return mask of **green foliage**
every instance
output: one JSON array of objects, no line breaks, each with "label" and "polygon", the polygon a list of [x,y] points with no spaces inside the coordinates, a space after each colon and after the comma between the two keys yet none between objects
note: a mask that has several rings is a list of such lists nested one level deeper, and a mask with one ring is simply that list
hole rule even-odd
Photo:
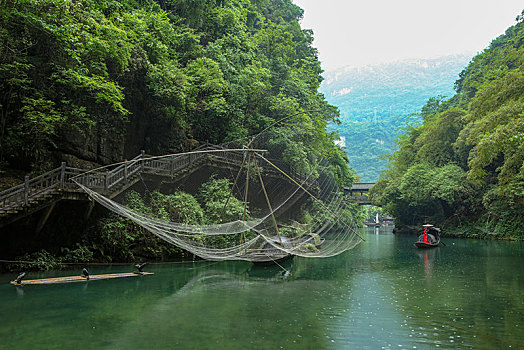
[{"label": "green foliage", "polygon": [[356,180],[357,176],[353,170],[347,167],[349,161],[346,153],[342,149],[338,147],[334,149],[333,153],[330,158],[330,167],[329,171],[334,175],[337,183],[344,187],[350,187]]},{"label": "green foliage", "polygon": [[227,179],[218,179],[212,178],[201,186],[199,197],[206,216],[206,221],[209,223],[216,223],[240,220],[249,218],[250,213],[248,208],[245,209],[245,216],[244,213],[244,203],[232,195],[232,183]]},{"label": "green foliage", "polygon": [[0,157],[4,158],[8,155],[24,166],[44,163],[50,151],[57,147],[61,133],[70,128],[84,129],[88,125],[102,121],[111,122],[116,128],[128,112],[123,106],[124,95],[118,83],[111,79],[111,75],[121,74],[128,64],[128,48],[125,34],[89,4],[57,1],[4,2],[0,5],[1,21],[0,41],[3,47],[0,62],[0,87],[3,92],[0,96],[1,115],[0,124]]},{"label": "green foliage", "polygon": [[[317,90],[321,81],[321,69],[311,31],[301,29],[299,24],[303,11],[290,0],[231,0],[209,1],[183,0],[151,1],[88,1],[26,0],[27,1],[0,1],[0,164],[29,171],[38,171],[55,166],[65,155],[96,163],[120,161],[143,148],[154,155],[186,150],[206,141],[217,143],[246,139],[282,119],[283,131],[272,131],[269,156],[283,156],[287,163],[306,173],[311,173],[322,156],[332,160],[330,169],[341,185],[349,185],[354,177],[344,156],[333,143],[336,133],[326,132],[326,125],[337,121],[338,112]],[[220,221],[224,207],[224,220],[232,220],[244,217],[244,207],[234,197],[225,205],[231,184],[214,180],[204,185],[197,199],[181,191],[170,195],[154,193],[144,199],[134,193],[127,197],[127,204],[135,210],[178,222],[201,224]],[[129,261],[144,257],[158,259],[179,253],[125,218],[110,215],[85,234],[89,249],[97,259],[109,261]]]},{"label": "green foliage", "polygon": [[[111,261],[159,260],[181,256],[181,250],[155,236],[129,219],[112,213],[101,221],[97,230],[90,239],[94,251],[104,260]],[[202,220],[202,211],[199,205],[191,195],[180,192],[170,195],[165,195],[158,192],[154,192],[144,198],[138,192],[130,191],[126,193],[125,204],[131,209],[137,212],[158,217],[165,220],[178,219],[187,224],[199,224]]]},{"label": "green foliage", "polygon": [[94,255],[90,248],[84,245],[77,244],[76,248],[62,248],[54,253],[48,252],[47,250],[43,249],[33,253],[27,253],[17,257],[14,259],[20,262],[16,263],[7,264],[7,270],[16,272],[37,270],[44,271],[52,270],[62,268],[72,264],[80,263],[87,264],[94,260]]},{"label": "green foliage", "polygon": [[62,253],[65,254],[61,259],[62,262],[67,263],[88,263],[92,261],[94,256],[92,251],[88,247],[84,246],[78,244],[76,249],[62,248]]},{"label": "green foliage", "polygon": [[438,214],[440,210],[445,210],[450,206],[459,201],[468,193],[468,189],[466,179],[466,173],[459,167],[453,164],[448,164],[440,168],[435,167],[428,163],[417,163],[408,169],[402,178],[398,189],[400,193],[399,199],[406,203],[408,207],[418,208],[425,208],[427,216]]},{"label": "green foliage", "polygon": [[524,74],[522,70],[524,59],[524,23],[520,22],[508,29],[504,35],[494,40],[488,49],[476,56],[462,73],[456,84],[457,94],[446,102],[440,98],[430,99],[422,111],[424,123],[421,127],[408,129],[407,134],[399,139],[399,149],[390,159],[390,168],[383,173],[372,194],[376,203],[385,205],[395,216],[397,223],[407,225],[428,220],[439,221],[439,225],[455,226],[464,224],[476,227],[475,234],[481,237],[523,236],[524,185],[522,185],[524,177]]},{"label": "green foliage", "polygon": [[43,249],[39,251],[31,254],[28,253],[16,258],[16,260],[21,262],[12,265],[8,268],[12,271],[39,270],[44,270],[44,271],[61,268],[60,259],[56,257],[52,254],[47,251]]},{"label": "green foliage", "polygon": [[16,257],[17,263],[8,264],[7,269],[10,271],[21,272],[19,271],[39,270],[44,271],[62,268],[67,266],[72,263],[88,263],[93,261],[94,254],[86,245],[77,244],[77,247],[72,249],[63,247],[55,253],[47,252],[49,251],[43,249],[33,253],[28,253],[18,257]]},{"label": "green foliage", "polygon": [[174,194],[168,195],[161,194],[160,192],[152,192],[150,201],[153,214],[158,217],[174,222],[186,224],[201,224],[204,219],[204,213],[200,205],[192,195],[181,191],[176,191]]},{"label": "green foliage", "polygon": [[[345,68],[325,73],[325,79],[320,88],[329,102],[340,107],[341,115],[341,123],[330,126],[346,139],[345,150],[352,166],[363,181],[375,182],[378,178],[380,171],[387,167],[387,155],[395,151],[395,139],[407,125],[415,125],[424,120],[429,119],[442,109],[445,102],[445,96],[453,95],[452,84],[469,60],[469,56],[464,55],[437,58],[437,59],[402,61],[388,64],[354,68]],[[430,97],[425,106],[424,102]]]},{"label": "green foliage", "polygon": [[[295,135],[280,135],[274,142],[287,149],[286,160],[302,170],[309,171],[321,155],[334,154],[334,134],[326,132],[325,127],[339,116],[337,109],[329,105],[317,90],[322,79],[316,50],[311,46],[313,39],[311,31],[300,29],[299,20],[304,12],[289,0],[252,1],[248,0],[234,0],[210,2],[189,0],[100,2],[92,0],[80,2],[48,0],[1,3],[0,38],[3,47],[0,62],[0,159],[25,168],[49,166],[46,161],[53,152],[89,155],[94,162],[106,158],[106,142],[126,145],[121,149],[146,149],[150,152],[172,152],[187,149],[197,141],[217,143],[245,138],[259,132],[279,119],[297,114],[296,118],[287,121]],[[97,153],[94,157],[91,150],[78,150],[78,133],[87,140],[98,140]],[[347,166],[336,157],[336,161],[341,182],[348,182]],[[310,110],[319,111],[298,114]]]}]

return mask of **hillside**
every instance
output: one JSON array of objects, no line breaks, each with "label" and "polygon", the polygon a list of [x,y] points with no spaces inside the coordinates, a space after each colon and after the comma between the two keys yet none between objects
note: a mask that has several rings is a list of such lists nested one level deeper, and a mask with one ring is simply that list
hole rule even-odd
[{"label": "hillside", "polygon": [[524,206],[524,11],[517,19],[517,23],[493,41],[487,49],[473,58],[455,84],[457,93],[448,100],[439,101],[431,100],[421,109],[423,125],[409,129],[400,139],[399,150],[391,157],[388,169],[381,174],[381,178],[374,189],[375,200],[394,215],[397,224],[411,225],[429,221],[437,222],[458,234],[493,238],[502,237],[522,238],[524,234],[522,214]]},{"label": "hillside", "polygon": [[[346,149],[351,165],[361,177],[363,181],[376,181],[381,170],[385,169],[387,162],[379,156],[394,151],[394,140],[406,123],[410,114],[418,112],[428,99],[437,95],[450,96],[454,93],[453,84],[471,57],[466,55],[457,55],[423,60],[409,60],[379,65],[354,68],[350,67],[324,73],[324,80],[320,88],[329,103],[340,108],[342,124],[333,127],[346,139]],[[416,116],[411,116],[408,120],[412,123],[421,120]]]},{"label": "hillside", "polygon": [[[216,144],[228,142],[239,147],[263,130],[268,140],[265,155],[269,158],[277,158],[301,172],[320,177],[316,169],[323,157],[331,162],[320,171],[333,174],[340,185],[350,186],[354,178],[344,152],[333,144],[334,135],[325,128],[338,119],[338,110],[329,104],[318,90],[321,80],[321,68],[311,31],[300,28],[303,11],[290,0],[170,1],[82,1],[28,0],[0,2],[0,189],[21,183],[25,176],[33,177],[66,162],[67,166],[84,169],[131,159],[142,150],[153,155],[170,154],[193,149],[207,142]],[[101,208],[80,225],[86,203],[67,203],[63,202],[53,208],[45,226],[34,240],[35,230],[40,215],[33,215],[0,228],[6,243],[0,248],[0,256],[13,258],[24,253],[41,252],[21,260],[37,261],[39,257],[62,256],[70,250],[105,261],[132,261],[136,255],[152,260],[179,255],[179,251],[139,227],[129,228],[129,223],[108,214]],[[191,207],[182,196],[185,208],[199,217],[198,205]],[[225,208],[225,202],[215,207]]]},{"label": "hillside", "polygon": [[220,143],[244,139],[291,115],[296,117],[286,121],[290,128],[289,132],[271,135],[273,148],[269,150],[301,170],[307,171],[310,164],[316,164],[319,154],[335,156],[344,174],[345,181],[349,181],[349,169],[342,153],[335,148],[325,127],[338,117],[337,110],[328,104],[318,91],[321,70],[311,31],[301,29],[299,21],[304,11],[289,0],[196,2],[191,0],[138,2],[62,1],[45,0],[41,1],[5,2],[0,4],[0,114],[0,173],[13,169],[36,173],[55,167],[65,160],[69,166],[84,167],[115,162],[132,157],[142,150],[152,154],[174,153],[191,149],[204,142]]},{"label": "hillside", "polygon": [[322,74],[325,79],[321,85],[320,90],[330,103],[339,107],[342,121],[358,121],[374,119],[374,107],[378,118],[388,116],[404,116],[419,111],[427,99],[437,95],[450,96],[454,94],[453,85],[459,74],[471,59],[472,55],[456,55],[430,59],[406,60],[385,64],[361,67],[347,67]]}]

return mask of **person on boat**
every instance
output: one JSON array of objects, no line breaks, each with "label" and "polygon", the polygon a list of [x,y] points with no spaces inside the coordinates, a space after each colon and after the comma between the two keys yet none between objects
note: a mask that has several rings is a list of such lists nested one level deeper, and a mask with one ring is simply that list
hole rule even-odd
[{"label": "person on boat", "polygon": [[429,225],[424,225],[424,230],[423,234],[419,236],[419,241],[421,242],[428,243],[432,243],[436,242],[436,239],[434,235],[430,233],[428,232],[430,232],[429,228],[433,226],[431,225],[427,224]]}]

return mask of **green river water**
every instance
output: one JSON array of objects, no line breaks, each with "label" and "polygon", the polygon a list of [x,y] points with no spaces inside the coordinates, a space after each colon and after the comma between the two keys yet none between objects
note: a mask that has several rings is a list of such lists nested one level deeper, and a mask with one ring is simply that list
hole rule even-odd
[{"label": "green river water", "polygon": [[[317,259],[294,258],[283,266],[287,271],[277,266],[262,267],[242,262],[207,262],[151,265],[146,269],[156,275],[67,284],[15,287],[9,284],[14,275],[0,275],[0,349],[443,349],[495,349],[524,347],[524,243],[518,242],[445,239],[446,245],[430,250],[419,250],[413,247],[414,237],[394,235],[388,232],[367,231],[366,241],[352,250],[333,258]],[[26,278],[38,278],[80,274],[78,270],[29,273]],[[92,274],[133,271],[129,266],[93,267],[89,268]]]}]

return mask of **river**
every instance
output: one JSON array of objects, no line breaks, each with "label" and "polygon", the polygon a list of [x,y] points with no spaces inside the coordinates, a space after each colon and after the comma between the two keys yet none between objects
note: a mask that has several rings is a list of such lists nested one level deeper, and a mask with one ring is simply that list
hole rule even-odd
[{"label": "river", "polygon": [[[392,235],[389,231],[376,232],[372,230],[365,232],[366,242],[347,252],[333,258],[317,259],[295,258],[282,266],[262,267],[243,262],[206,262],[150,265],[146,270],[156,273],[151,276],[55,285],[15,287],[8,283],[13,275],[0,275],[0,349],[325,349],[484,349],[517,348],[524,347],[524,242],[466,240],[443,238],[446,245],[430,250],[417,250],[412,244],[414,237]],[[125,266],[90,267],[90,273],[129,272],[132,268]],[[26,278],[35,278],[79,274],[78,270],[30,273]]]}]

